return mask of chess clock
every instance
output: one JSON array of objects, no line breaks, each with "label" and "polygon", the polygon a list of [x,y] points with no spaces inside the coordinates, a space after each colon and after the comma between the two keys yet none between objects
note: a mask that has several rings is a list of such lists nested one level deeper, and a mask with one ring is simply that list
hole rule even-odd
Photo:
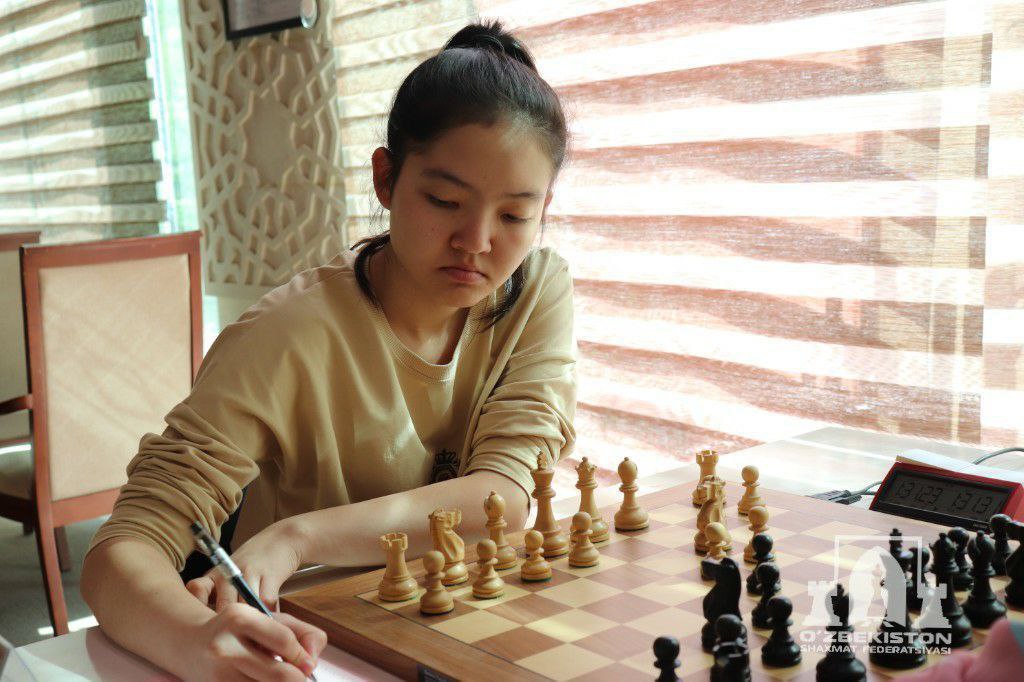
[{"label": "chess clock", "polygon": [[989,530],[989,519],[996,514],[1003,513],[1016,520],[1024,520],[1024,488],[1019,482],[1003,480],[916,464],[896,461],[875,494],[870,508],[877,511],[926,521],[947,526],[958,526],[975,530]]}]

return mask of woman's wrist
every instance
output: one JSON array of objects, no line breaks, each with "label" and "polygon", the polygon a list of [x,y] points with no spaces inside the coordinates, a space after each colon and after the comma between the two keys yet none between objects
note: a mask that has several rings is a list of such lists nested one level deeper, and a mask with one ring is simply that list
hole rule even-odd
[{"label": "woman's wrist", "polygon": [[314,534],[310,526],[309,514],[300,514],[278,521],[274,525],[279,536],[279,541],[284,542],[296,552],[299,567],[308,564],[319,563],[313,558],[314,550],[312,541]]}]

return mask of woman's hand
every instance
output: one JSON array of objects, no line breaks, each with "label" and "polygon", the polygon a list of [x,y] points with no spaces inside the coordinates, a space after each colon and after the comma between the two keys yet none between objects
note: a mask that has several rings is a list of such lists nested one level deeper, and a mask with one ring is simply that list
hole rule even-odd
[{"label": "woman's hand", "polygon": [[[280,587],[302,564],[298,527],[287,519],[273,524],[256,534],[231,554],[231,558],[240,570],[245,581],[270,610],[276,610]],[[230,581],[214,567],[205,576],[188,582],[185,587],[203,603],[209,605],[219,613],[232,604],[243,601]]]},{"label": "woman's hand", "polygon": [[320,654],[326,645],[327,639],[324,632],[287,614],[279,613],[272,618],[245,604],[234,603],[227,606],[192,634],[189,651],[195,653],[190,659],[190,669],[186,677],[191,680],[284,680],[300,682],[312,674]]}]

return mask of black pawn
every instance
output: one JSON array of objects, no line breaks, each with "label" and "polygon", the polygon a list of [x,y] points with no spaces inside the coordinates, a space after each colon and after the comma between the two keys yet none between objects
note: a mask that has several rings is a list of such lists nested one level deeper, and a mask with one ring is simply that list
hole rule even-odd
[{"label": "black pawn", "polygon": [[749,648],[746,630],[740,617],[735,614],[724,614],[719,616],[715,623],[716,642],[712,650],[714,661],[710,677],[713,682],[750,682],[751,676],[749,653]]},{"label": "black pawn", "polygon": [[953,586],[956,591],[961,591],[970,590],[973,585],[973,579],[971,575],[970,566],[967,559],[967,546],[970,540],[970,535],[963,527],[953,527],[947,534],[948,538],[954,543],[956,550],[955,555],[955,559],[957,566],[957,572],[952,578]]},{"label": "black pawn", "polygon": [[866,668],[862,662],[857,659],[850,643],[853,629],[849,624],[849,598],[841,584],[838,584],[829,599],[832,607],[831,611],[838,623],[826,625],[826,630],[833,634],[825,657],[816,664],[816,679],[820,682],[862,682],[866,680]]},{"label": "black pawn", "polygon": [[676,682],[678,678],[675,671],[680,665],[678,658],[680,649],[680,645],[677,639],[669,636],[661,636],[656,639],[653,644],[653,651],[656,659],[655,665],[661,672],[656,682]]},{"label": "black pawn", "polygon": [[[972,627],[957,600],[951,580],[958,570],[955,559],[955,550],[952,542],[945,533],[940,533],[938,538],[932,546],[933,563],[932,572],[936,578],[936,590],[942,590],[945,585],[945,594],[939,603],[941,615],[949,625],[944,627],[931,626],[922,628],[922,632],[930,634],[936,648],[947,646],[954,648],[966,646],[971,643],[973,635]],[[933,622],[939,620],[936,613],[922,614],[922,621]]]},{"label": "black pawn", "polygon": [[780,573],[776,564],[772,562],[766,562],[756,566],[755,571],[761,592],[761,597],[758,604],[752,609],[751,621],[754,628],[767,628],[772,627],[771,612],[768,607],[769,600],[780,590]]},{"label": "black pawn", "polygon": [[995,548],[991,539],[983,532],[979,531],[969,544],[968,549],[972,563],[972,570],[974,581],[971,593],[962,605],[964,613],[975,628],[985,629],[998,619],[1006,614],[1006,607],[998,599],[991,587],[990,579],[994,574],[991,563]]},{"label": "black pawn", "polygon": [[773,550],[773,539],[766,533],[758,533],[750,540],[754,548],[754,558],[757,563],[746,580],[747,592],[751,595],[760,595],[761,591],[757,576],[757,566],[767,562],[773,562],[775,557]]},{"label": "black pawn", "polygon": [[796,665],[801,661],[802,656],[799,644],[795,642],[789,630],[792,623],[791,616],[793,607],[790,599],[784,596],[774,596],[769,601],[768,607],[771,614],[772,632],[769,638],[763,646],[761,652],[762,661],[766,666],[783,667],[788,667]]},{"label": "black pawn", "polygon": [[1006,560],[1011,553],[1007,532],[1008,526],[1012,520],[1008,515],[1002,514],[997,514],[990,518],[990,527],[992,531],[995,548],[992,560],[992,566],[995,576],[1006,576]]},{"label": "black pawn", "polygon": [[1024,607],[1024,540],[1024,524],[1012,520],[1007,526],[1007,534],[1009,538],[1015,540],[1019,543],[1017,547],[1005,562],[1006,574],[1011,579],[1005,590],[1005,600],[1008,605],[1019,607]]},{"label": "black pawn", "polygon": [[923,604],[923,596],[924,590],[928,585],[925,577],[930,559],[930,553],[927,547],[920,547],[912,546],[909,550],[911,560],[909,569],[910,575],[910,580],[907,586],[906,606],[909,611],[920,612]]}]

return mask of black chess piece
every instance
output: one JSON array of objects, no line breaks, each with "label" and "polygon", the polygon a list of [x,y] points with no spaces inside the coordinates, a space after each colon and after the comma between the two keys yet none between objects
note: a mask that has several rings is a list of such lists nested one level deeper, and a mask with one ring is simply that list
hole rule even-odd
[{"label": "black chess piece", "polygon": [[1007,514],[996,514],[990,518],[990,527],[992,531],[995,547],[992,562],[992,567],[995,576],[1006,576],[1006,560],[1011,553],[1011,551],[1008,540],[1007,530],[1009,523],[1013,520]]},{"label": "black chess piece", "polygon": [[660,636],[653,642],[653,651],[656,659],[655,665],[661,672],[656,682],[676,682],[678,678],[675,671],[680,665],[678,658],[680,648],[680,644],[676,638],[668,636]]},{"label": "black chess piece", "polygon": [[712,650],[714,661],[710,677],[713,682],[750,682],[751,676],[748,641],[745,627],[737,614],[723,614],[715,621],[715,628],[716,640]]},{"label": "black chess piece", "polygon": [[893,528],[890,535],[889,546],[890,555],[902,565],[909,565],[911,557],[910,552],[902,547],[902,533],[898,528]]},{"label": "black chess piece", "polygon": [[778,566],[773,562],[766,562],[756,566],[755,570],[761,593],[761,597],[758,603],[753,609],[751,615],[751,621],[754,628],[767,628],[772,627],[771,612],[768,607],[769,600],[780,591],[780,572]]},{"label": "black chess piece", "polygon": [[792,601],[787,597],[779,595],[769,599],[768,608],[771,614],[772,632],[769,638],[763,646],[761,652],[762,661],[766,666],[782,667],[788,667],[796,665],[801,661],[802,656],[799,644],[794,640],[789,629],[793,622],[790,617],[793,610]]},{"label": "black chess piece", "polygon": [[869,641],[869,659],[874,664],[893,669],[908,669],[923,665],[927,659],[927,652],[920,639],[920,632],[915,629],[910,621],[906,604],[908,582],[906,576],[909,553],[905,554],[892,552],[892,558],[882,561],[886,572],[884,584],[890,587],[886,591],[886,612],[878,630],[871,634]]},{"label": "black chess piece", "polygon": [[721,615],[730,614],[740,617],[739,602],[742,589],[742,584],[739,569],[734,560],[729,557],[725,557],[719,562],[710,567],[713,571],[712,577],[715,583],[711,590],[706,594],[702,603],[703,614],[706,620],[701,632],[701,640],[702,648],[707,652],[712,652],[715,640],[715,623]]},{"label": "black chess piece", "polygon": [[948,531],[947,536],[954,544],[956,549],[955,554],[955,559],[957,566],[957,573],[952,577],[952,581],[955,591],[961,591],[970,590],[973,585],[973,579],[968,561],[966,552],[970,537],[969,533],[962,527],[953,527]]},{"label": "black chess piece", "polygon": [[848,623],[850,606],[849,598],[841,584],[837,584],[829,599],[832,617],[825,629],[833,634],[825,657],[816,664],[816,679],[820,682],[862,682],[866,680],[866,668],[862,662],[857,659],[850,643],[853,629]]},{"label": "black chess piece", "polygon": [[1007,534],[1009,538],[1018,542],[1018,546],[1007,558],[1005,562],[1006,575],[1011,579],[1005,590],[1005,601],[1007,605],[1018,607],[1024,607],[1024,524],[1017,521],[1010,521],[1007,525]]},{"label": "black chess piece", "polygon": [[911,560],[909,569],[910,575],[910,580],[907,586],[907,593],[906,602],[908,610],[914,612],[920,612],[922,607],[924,590],[927,586],[926,573],[930,559],[930,553],[927,547],[920,547],[912,546],[909,550]]},{"label": "black chess piece", "polygon": [[949,624],[944,626],[929,625],[922,628],[922,633],[930,636],[929,648],[941,648],[947,646],[955,648],[969,645],[973,637],[973,631],[970,623],[957,600],[951,580],[957,571],[954,546],[946,533],[940,533],[938,538],[932,545],[933,566],[932,571],[936,578],[935,589],[945,593],[938,602],[942,617],[927,610],[922,615],[922,621],[932,623],[943,619]]},{"label": "black chess piece", "polygon": [[990,579],[994,574],[991,564],[995,549],[994,544],[986,533],[979,531],[969,544],[968,549],[972,563],[972,571],[974,582],[971,593],[962,605],[964,613],[974,627],[984,629],[1006,614],[1006,606],[999,601],[991,586]]},{"label": "black chess piece", "polygon": [[754,558],[757,563],[746,580],[747,592],[751,595],[761,595],[756,572],[757,565],[767,562],[773,562],[775,557],[773,550],[773,540],[771,536],[766,533],[759,533],[752,536],[751,543],[754,548]]}]

